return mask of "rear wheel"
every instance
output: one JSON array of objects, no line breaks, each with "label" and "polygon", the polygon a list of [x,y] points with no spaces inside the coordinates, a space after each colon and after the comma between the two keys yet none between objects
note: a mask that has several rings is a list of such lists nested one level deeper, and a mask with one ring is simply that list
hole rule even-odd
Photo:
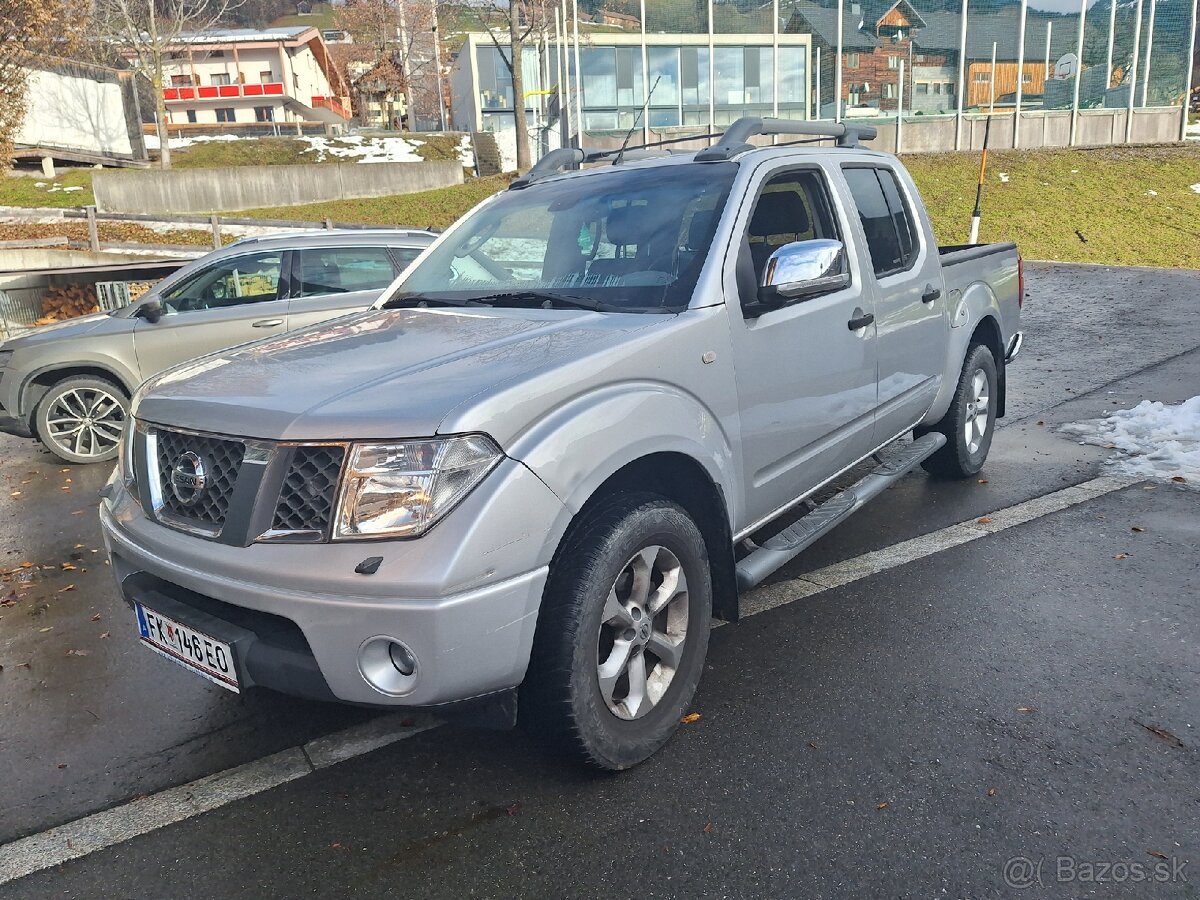
[{"label": "rear wheel", "polygon": [[522,687],[520,709],[523,724],[589,764],[612,771],[641,763],[669,740],[692,699],[700,679],[707,648],[712,598],[711,576],[703,536],[688,514],[671,502],[651,495],[622,495],[596,509],[573,528],[551,567],[528,673]]},{"label": "rear wheel", "polygon": [[116,457],[130,399],[123,390],[107,380],[89,376],[80,376],[66,379],[54,385],[39,402],[35,415],[35,425],[38,437],[47,448],[62,460],[72,463],[91,463],[108,461]]},{"label": "rear wheel", "polygon": [[967,478],[978,474],[987,458],[995,428],[998,383],[996,363],[990,349],[982,343],[970,346],[954,396],[946,415],[934,426],[917,430],[917,434],[939,431],[947,436],[946,444],[922,463],[923,467],[932,474],[946,478]]}]

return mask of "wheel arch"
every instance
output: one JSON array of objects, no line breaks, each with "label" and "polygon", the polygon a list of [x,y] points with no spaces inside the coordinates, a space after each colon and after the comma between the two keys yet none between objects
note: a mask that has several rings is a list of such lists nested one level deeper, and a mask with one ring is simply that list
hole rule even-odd
[{"label": "wheel arch", "polygon": [[648,493],[663,497],[679,505],[696,523],[704,538],[713,578],[713,613],[724,621],[736,621],[738,617],[738,597],[729,511],[724,491],[700,462],[688,454],[676,451],[658,451],[635,459],[620,467],[599,484],[575,514],[559,542],[560,549],[567,542],[573,526],[588,517],[596,507],[621,494]]},{"label": "wheel arch", "polygon": [[128,379],[124,377],[113,368],[97,362],[90,361],[70,364],[53,364],[37,370],[26,378],[22,386],[19,405],[20,413],[28,422],[31,432],[38,438],[36,426],[36,410],[43,397],[57,384],[66,379],[76,377],[94,377],[111,382],[125,392],[127,397],[132,396],[132,390]]},{"label": "wheel arch", "polygon": [[1003,417],[1005,413],[1006,387],[1006,368],[1004,360],[1004,347],[999,322],[993,315],[988,314],[981,319],[975,327],[968,342],[967,352],[975,345],[982,344],[988,347],[992,354],[996,365],[998,387],[997,410],[997,418]]}]

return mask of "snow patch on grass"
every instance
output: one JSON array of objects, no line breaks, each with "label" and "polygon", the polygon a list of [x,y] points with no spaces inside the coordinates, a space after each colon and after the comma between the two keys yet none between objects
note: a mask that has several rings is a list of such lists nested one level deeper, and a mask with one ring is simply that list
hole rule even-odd
[{"label": "snow patch on grass", "polygon": [[367,138],[357,135],[349,135],[333,138],[318,136],[306,136],[298,139],[309,143],[307,152],[316,153],[318,161],[324,161],[327,156],[362,163],[401,162],[419,162],[424,161],[416,149],[426,142],[417,139],[397,137],[379,137]]},{"label": "snow patch on grass", "polygon": [[[242,140],[243,138],[237,135],[199,135],[188,137],[168,137],[168,144],[171,149],[182,149],[198,143],[213,142],[225,142]],[[157,135],[147,134],[144,138],[147,150],[161,150],[161,143]]]},{"label": "snow patch on grass", "polygon": [[1115,411],[1106,417],[1067,425],[1059,429],[1064,433],[1076,437],[1082,442],[1116,450],[1120,455],[1112,464],[1118,471],[1127,474],[1164,480],[1182,478],[1189,483],[1200,487],[1200,395],[1177,405],[1167,405],[1158,401],[1144,400],[1131,409]]}]

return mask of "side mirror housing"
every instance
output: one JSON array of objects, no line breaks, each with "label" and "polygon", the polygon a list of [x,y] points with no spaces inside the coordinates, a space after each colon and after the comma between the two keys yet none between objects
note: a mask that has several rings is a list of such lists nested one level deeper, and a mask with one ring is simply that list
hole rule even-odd
[{"label": "side mirror housing", "polygon": [[162,317],[164,313],[164,309],[158,300],[149,300],[138,307],[135,314],[139,317],[144,319],[152,324],[157,323]]},{"label": "side mirror housing", "polygon": [[789,243],[775,250],[768,259],[758,290],[758,301],[764,305],[776,307],[791,301],[826,293],[846,287],[851,282],[845,263],[845,247],[841,241],[829,239],[814,239]]}]

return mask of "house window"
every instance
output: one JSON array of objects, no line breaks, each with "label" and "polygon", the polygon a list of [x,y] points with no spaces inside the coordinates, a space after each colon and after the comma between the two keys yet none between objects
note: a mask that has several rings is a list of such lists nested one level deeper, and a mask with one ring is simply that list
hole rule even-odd
[{"label": "house window", "polygon": [[231,123],[235,122],[235,108],[218,108],[215,110],[218,123]]},{"label": "house window", "polygon": [[254,108],[256,122],[274,122],[274,108],[270,106],[260,106]]},{"label": "house window", "polygon": [[210,76],[212,86],[222,86],[231,84],[229,73],[215,73]]},{"label": "house window", "polygon": [[190,75],[171,75],[171,82],[172,86],[192,86],[192,79]]},{"label": "house window", "polygon": [[1030,73],[1023,73],[1022,78],[1022,83],[1025,85],[1031,85],[1033,81],[1032,74]]},{"label": "house window", "polygon": [[271,70],[268,70],[260,72],[260,83],[270,83],[274,81],[273,74]]},{"label": "house window", "polygon": [[226,55],[223,50],[213,50],[208,53],[209,58],[222,58]]},{"label": "house window", "polygon": [[918,95],[928,95],[930,92],[930,87],[929,83],[919,82],[915,84],[915,93]]},{"label": "house window", "polygon": [[898,68],[899,64],[899,56],[888,56],[888,68],[894,70]]},{"label": "house window", "polygon": [[195,109],[186,110],[187,123],[197,123],[197,113]]},{"label": "house window", "polygon": [[297,74],[293,73],[293,82],[295,90],[299,90],[300,86],[299,78]]},{"label": "house window", "polygon": [[893,83],[884,83],[882,86],[882,97],[886,99],[894,99],[896,87]]},{"label": "house window", "polygon": [[943,93],[947,95],[953,95],[955,91],[955,87],[953,83],[944,83],[943,88]]},{"label": "house window", "polygon": [[973,80],[977,83],[988,83],[990,80],[990,72],[986,71],[978,71],[974,73]]},{"label": "house window", "polygon": [[942,83],[933,83],[932,88],[933,86],[933,94],[942,94]]},{"label": "house window", "polygon": [[858,53],[848,53],[846,57],[846,65],[851,68],[857,68],[860,64],[860,58]]}]

